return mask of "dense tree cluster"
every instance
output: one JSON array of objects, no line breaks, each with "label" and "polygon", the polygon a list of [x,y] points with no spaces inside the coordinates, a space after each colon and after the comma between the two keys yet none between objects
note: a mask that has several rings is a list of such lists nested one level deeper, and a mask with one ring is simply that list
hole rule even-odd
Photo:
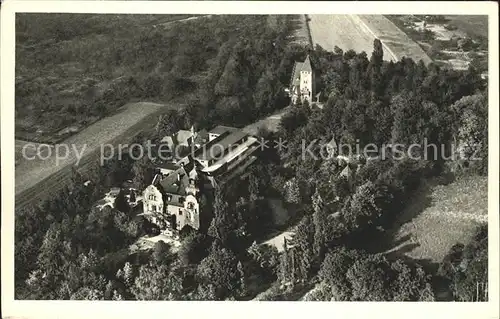
[{"label": "dense tree cluster", "polygon": [[[289,26],[286,17],[278,19],[274,29],[267,28],[264,17],[249,17],[249,24],[236,32],[218,26],[243,25],[233,17],[220,16],[201,24],[203,28],[196,33],[189,24],[179,33],[193,35],[187,43],[155,49],[176,50],[166,69],[193,75],[206,70],[185,110],[166,113],[159,121],[152,138],[157,139],[193,124],[208,128],[216,124],[244,125],[286,104],[281,87],[287,83],[293,62],[309,54],[318,73],[318,87],[324,97],[322,110],[306,103],[292,106],[290,112],[284,116],[277,134],[259,132],[272,139],[279,138],[287,141],[287,147],[277,152],[268,150],[262,162],[251,166],[241,179],[229,181],[215,189],[206,233],[186,232],[177,251],[160,242],[151,253],[130,255],[119,254],[148,227],[127,208],[122,193],[115,203],[117,209],[90,209],[107,187],[120,185],[130,177],[139,189],[150,182],[152,163],[147,161],[112,160],[94,173],[92,187],[81,186],[84,178],[75,174],[74,187],[34,210],[20,212],[16,218],[16,282],[20,298],[183,300],[239,300],[251,297],[259,283],[277,280],[285,285],[307,282],[318,275],[322,285],[320,300],[434,300],[429,276],[421,265],[363,252],[363,238],[372,232],[389,227],[404,208],[423,179],[441,174],[450,162],[443,156],[476,151],[487,155],[487,102],[484,83],[473,69],[464,72],[452,71],[404,58],[398,62],[384,62],[381,42],[375,41],[372,55],[337,49],[333,52],[285,45],[284,37]],[[476,241],[463,249],[457,246],[443,262],[441,274],[451,282],[456,300],[468,299],[472,281],[484,279],[485,237],[477,236]],[[392,151],[387,158],[367,159],[363,156],[322,157],[321,145],[313,141],[327,142],[332,140],[350,146],[410,144],[427,142],[445,146],[430,153],[440,159],[394,158]],[[274,248],[257,244],[273,222],[267,198],[280,197],[298,212],[295,233],[281,254]],[[156,95],[163,87],[155,74],[147,79],[150,95]],[[468,163],[480,173],[486,173],[487,161]],[[151,58],[141,62],[144,68],[159,68]],[[303,154],[303,146],[312,143],[311,153]],[[424,155],[426,150],[420,148],[410,155]],[[136,140],[143,144],[148,136],[138,136]],[[154,31],[150,37],[162,39],[162,35]]]},{"label": "dense tree cluster", "polygon": [[[318,69],[321,85],[317,86],[326,98],[321,109],[298,103],[283,117],[278,136],[288,141],[287,148],[279,152],[285,169],[273,176],[285,176],[284,193],[295,190],[294,203],[303,207],[304,216],[296,228],[296,233],[287,250],[280,260],[280,278],[282,283],[294,283],[314,276],[328,251],[340,245],[363,249],[367,236],[390,227],[406,206],[423,179],[434,177],[456,167],[471,168],[482,174],[486,173],[487,159],[487,100],[484,82],[473,68],[463,72],[445,69],[404,58],[398,62],[383,62],[383,54],[379,40],[375,42],[370,60],[365,53],[345,52],[339,49],[329,53],[319,48],[309,53],[313,64]],[[376,256],[356,257],[351,261],[355,267],[335,270],[345,278],[332,280],[342,282],[362,277],[365,270],[368,277],[352,283],[337,296],[328,295],[338,300],[422,300],[433,299],[433,291],[422,267],[416,264],[415,269],[399,261],[393,264]],[[347,160],[330,156],[326,158],[321,147],[333,137],[339,145],[348,146]],[[411,144],[418,144],[422,147],[401,155],[394,146],[399,145],[405,151]],[[397,276],[406,276],[413,288],[403,287],[395,288],[397,284],[405,281]],[[376,147],[372,154],[363,154],[363,148],[370,144]],[[481,160],[470,159],[473,152],[483,155]],[[379,282],[367,282],[375,279],[377,273],[381,275]],[[412,283],[410,276],[416,276],[417,283]],[[340,146],[335,155],[345,152]],[[384,284],[385,277],[395,278]],[[371,155],[379,158],[366,160]],[[396,294],[396,289],[401,289],[401,294]]]},{"label": "dense tree cluster", "polygon": [[[33,134],[38,129],[43,130],[45,138],[54,138],[56,132],[70,125],[85,126],[98,119],[113,113],[117,108],[130,101],[145,100],[164,102],[183,96],[188,96],[198,110],[194,120],[202,126],[204,121],[228,121],[236,117],[250,120],[286,104],[282,83],[272,71],[279,67],[287,43],[286,38],[291,28],[288,16],[279,16],[271,27],[266,16],[215,16],[182,23],[161,24],[158,17],[147,15],[108,16],[55,14],[43,15],[26,14],[16,18],[17,41],[16,60],[16,114],[17,134]],[[244,125],[246,121],[232,125]],[[173,21],[181,17],[172,16]],[[184,97],[178,104],[186,102]]]},{"label": "dense tree cluster", "polygon": [[488,231],[487,226],[479,226],[471,241],[465,244],[459,243],[452,247],[439,266],[438,274],[449,283],[452,296],[455,301],[487,301],[488,279]]},{"label": "dense tree cluster", "polygon": [[333,250],[326,255],[319,272],[319,277],[326,285],[323,292],[322,300],[353,301],[433,301],[434,297],[430,277],[420,265],[410,265],[400,260],[390,261],[380,255],[371,255],[359,251],[347,250],[342,248]]}]

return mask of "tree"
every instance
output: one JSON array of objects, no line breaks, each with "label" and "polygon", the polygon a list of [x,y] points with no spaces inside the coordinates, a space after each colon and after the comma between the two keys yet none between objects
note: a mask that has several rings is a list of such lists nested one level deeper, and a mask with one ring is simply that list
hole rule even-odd
[{"label": "tree", "polygon": [[374,66],[378,66],[379,68],[382,64],[383,60],[383,47],[381,42],[380,39],[374,39],[373,46],[373,51],[371,57],[370,63]]},{"label": "tree", "polygon": [[309,276],[312,265],[314,254],[314,250],[313,246],[314,242],[314,227],[311,221],[311,216],[305,215],[297,227],[295,234],[293,238],[293,244],[294,256],[296,259],[296,266],[297,279],[304,281],[309,278]]},{"label": "tree", "polygon": [[411,300],[426,301],[434,301],[434,294],[430,282],[430,275],[426,274],[423,268],[418,264],[413,267],[409,266],[400,260],[397,260],[391,264],[391,270],[395,272],[396,277],[392,285],[391,289],[393,293],[393,301],[407,301]]},{"label": "tree", "polygon": [[342,247],[333,250],[325,256],[318,274],[320,279],[330,287],[331,291],[331,297],[329,297],[339,301],[346,300],[350,300],[352,292],[351,291],[351,285],[346,275],[348,271],[353,264],[355,260],[361,258],[360,254],[356,251],[352,250],[352,251]]},{"label": "tree", "polygon": [[312,199],[313,203],[313,221],[315,233],[314,234],[314,251],[316,258],[322,259],[326,245],[328,241],[326,224],[327,222],[327,216],[323,201],[317,189]]},{"label": "tree", "polygon": [[238,261],[237,268],[238,273],[239,277],[240,291],[241,296],[245,296],[249,293],[248,292],[247,275],[246,274],[242,264],[241,261]]},{"label": "tree", "polygon": [[308,120],[309,113],[307,108],[300,106],[293,106],[291,110],[282,116],[280,121],[279,128],[282,133],[283,131],[285,138],[290,138],[294,132],[296,130],[301,127],[306,125]]},{"label": "tree", "polygon": [[121,189],[119,193],[115,199],[114,205],[116,209],[120,211],[120,212],[127,213],[130,211],[130,207],[124,192],[123,190],[122,191]]},{"label": "tree", "polygon": [[143,93],[145,97],[157,97],[160,95],[164,81],[163,77],[158,74],[153,73],[148,75],[144,81],[143,89]]},{"label": "tree", "polygon": [[[145,189],[150,182],[152,178],[150,170],[152,165],[151,158],[148,158],[148,156],[144,156],[133,163],[132,168],[133,180],[132,178],[133,185],[137,190],[141,190]],[[161,154],[161,156],[165,156],[167,154]],[[131,199],[132,202],[132,196]]]},{"label": "tree", "polygon": [[70,299],[73,300],[103,300],[104,298],[102,291],[96,290],[98,289],[93,289],[86,287],[82,287],[77,291],[73,294],[71,295]]},{"label": "tree", "polygon": [[439,269],[439,274],[450,282],[450,291],[454,299],[458,301],[483,301],[487,300],[488,273],[488,237],[487,226],[481,226],[476,229],[474,237],[466,245],[460,244],[454,245],[450,250],[441,263]]},{"label": "tree", "polygon": [[392,202],[393,197],[386,186],[380,183],[376,184],[368,181],[357,189],[349,203],[347,209],[343,211],[343,216],[351,230],[367,228],[372,225],[376,226],[380,223],[379,219],[385,210],[387,210]]},{"label": "tree", "polygon": [[[31,281],[37,283],[38,287],[33,289],[38,291],[43,295],[49,293],[49,295],[64,277],[65,272],[69,266],[72,259],[73,261],[71,243],[65,240],[60,229],[60,224],[55,223],[50,226],[45,235],[39,252],[36,265],[40,272],[35,272],[40,276]],[[45,299],[41,295],[39,299]]]},{"label": "tree", "polygon": [[387,272],[386,265],[376,257],[370,257],[368,258],[356,260],[346,273],[346,277],[350,282],[352,289],[352,295],[351,300],[356,301],[386,301],[391,300],[391,292],[387,286]]},{"label": "tree", "polygon": [[114,290],[114,286],[112,281],[110,279],[106,285],[105,289],[104,298],[106,300],[112,300],[113,298],[114,292],[117,290]]},{"label": "tree", "polygon": [[137,300],[175,300],[179,299],[181,295],[182,285],[180,278],[173,272],[169,270],[168,266],[164,265],[156,265],[151,264],[140,266],[138,275],[131,290]]},{"label": "tree", "polygon": [[222,246],[218,240],[215,240],[211,247],[209,255],[204,259],[202,261],[198,267],[197,274],[201,284],[206,286],[213,285],[215,292],[215,296],[217,300],[223,300],[231,295],[236,296],[240,288],[239,274],[237,268],[237,264],[238,262],[235,255],[228,249]]},{"label": "tree", "polygon": [[408,264],[399,259],[391,262],[381,255],[371,255],[364,252],[342,248],[336,248],[327,254],[319,272],[319,277],[332,291],[325,297],[337,300],[364,301],[434,301],[434,295],[430,282],[430,278],[419,264]]},{"label": "tree", "polygon": [[208,255],[209,248],[211,247],[211,241],[209,237],[201,233],[197,233],[193,232],[184,238],[178,253],[179,259],[183,266],[187,266],[191,264],[197,264]]},{"label": "tree", "polygon": [[462,159],[469,160],[470,164],[477,166],[479,169],[479,173],[483,173],[487,172],[488,128],[488,103],[485,95],[481,94],[464,97],[453,104],[452,107],[455,126],[454,129],[456,144],[456,150],[458,159]]},{"label": "tree", "polygon": [[248,90],[248,77],[250,72],[247,68],[247,62],[245,59],[241,50],[238,45],[233,48],[233,52],[230,57],[225,66],[224,71],[220,77],[215,87],[215,94],[223,96],[235,96],[239,95]]},{"label": "tree", "polygon": [[134,270],[132,265],[130,262],[126,262],[123,268],[123,278],[126,285],[130,287],[132,285],[134,277]]},{"label": "tree", "polygon": [[172,135],[182,128],[183,120],[181,117],[179,112],[175,110],[169,110],[160,117],[157,123],[156,128],[156,134],[160,139],[166,136]]},{"label": "tree", "polygon": [[275,75],[271,72],[264,72],[258,81],[256,86],[254,95],[253,96],[257,110],[257,112],[262,113],[267,111],[273,101],[273,87],[276,80]]},{"label": "tree", "polygon": [[299,203],[301,199],[300,194],[300,190],[297,179],[294,176],[293,178],[287,181],[284,186],[285,197],[285,201],[289,203],[299,204],[297,203]]},{"label": "tree", "polygon": [[419,128],[419,124],[425,121],[424,113],[420,99],[413,94],[403,93],[393,98],[391,105],[391,110],[394,115],[394,123],[392,131],[392,143],[396,143],[405,145],[409,145],[415,143],[423,143],[423,137]]},{"label": "tree", "polygon": [[278,280],[282,285],[286,285],[290,283],[293,285],[295,280],[295,276],[294,261],[292,260],[293,256],[288,249],[287,245],[287,241],[285,237],[284,242],[284,252],[280,255],[278,273]]},{"label": "tree", "polygon": [[235,220],[233,211],[229,207],[227,191],[219,187],[215,190],[214,213],[214,218],[213,218],[208,231],[208,234],[213,237],[219,239],[223,243],[227,243],[233,230],[235,230]]},{"label": "tree", "polygon": [[383,61],[383,49],[381,41],[379,39],[375,39],[373,45],[374,48],[371,57],[369,67],[370,73],[371,89],[374,96],[377,99],[383,96],[384,90],[384,83],[382,78],[381,69]]},{"label": "tree", "polygon": [[154,246],[152,257],[155,262],[160,265],[165,264],[167,264],[171,258],[170,253],[170,245],[161,240],[157,242],[156,242]]},{"label": "tree", "polygon": [[280,255],[277,248],[275,246],[267,245],[259,245],[254,241],[248,249],[248,251],[253,260],[263,269],[270,270],[273,275],[276,275],[278,271],[277,267],[279,266],[280,259]]}]

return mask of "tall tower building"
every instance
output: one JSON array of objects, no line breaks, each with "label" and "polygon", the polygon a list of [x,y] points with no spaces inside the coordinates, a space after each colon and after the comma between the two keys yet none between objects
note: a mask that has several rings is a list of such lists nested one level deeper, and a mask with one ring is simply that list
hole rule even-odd
[{"label": "tall tower building", "polygon": [[298,101],[305,101],[307,100],[310,104],[313,100],[313,96],[315,87],[315,79],[313,69],[311,64],[309,54],[303,62],[295,62],[290,83],[290,92],[292,103],[296,103]]}]

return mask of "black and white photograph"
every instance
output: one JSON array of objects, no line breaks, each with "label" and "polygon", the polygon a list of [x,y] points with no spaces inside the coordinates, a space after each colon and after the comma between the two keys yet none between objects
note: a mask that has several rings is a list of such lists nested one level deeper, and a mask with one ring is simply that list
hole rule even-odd
[{"label": "black and white photograph", "polygon": [[[284,13],[266,11],[265,2],[241,2],[251,11],[236,10],[234,5],[221,14],[216,2],[204,2],[205,11],[193,9],[202,2],[184,2],[183,9],[169,12],[168,2],[143,1],[149,12],[98,11],[107,1],[86,2],[89,13],[73,1],[60,10],[11,9],[15,1],[5,1],[1,9],[12,11],[2,24],[2,263],[12,264],[8,282],[2,279],[2,290],[11,283],[12,301],[117,301],[156,301],[277,301],[358,302],[440,302],[439,306],[475,304],[489,306],[477,318],[498,316],[498,15],[498,4],[483,2],[476,9],[457,11],[472,2],[462,1],[454,8],[432,10],[433,3],[420,3],[429,13],[400,6],[400,12],[336,12],[334,3],[311,2],[315,9],[292,12],[293,2],[280,2]],[[352,7],[361,8],[365,4],[352,2]]]}]

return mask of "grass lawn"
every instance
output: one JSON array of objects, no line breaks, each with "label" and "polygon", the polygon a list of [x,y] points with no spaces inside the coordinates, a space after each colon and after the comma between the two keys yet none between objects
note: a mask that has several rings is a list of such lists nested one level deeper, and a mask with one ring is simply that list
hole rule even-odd
[{"label": "grass lawn", "polygon": [[458,242],[467,243],[470,239],[478,225],[487,222],[488,207],[487,192],[487,177],[475,176],[463,176],[448,185],[442,185],[431,187],[429,191],[423,190],[417,194],[414,201],[402,214],[399,222],[393,231],[393,248],[388,251],[417,259],[423,259],[433,262],[440,262],[451,247]]}]

